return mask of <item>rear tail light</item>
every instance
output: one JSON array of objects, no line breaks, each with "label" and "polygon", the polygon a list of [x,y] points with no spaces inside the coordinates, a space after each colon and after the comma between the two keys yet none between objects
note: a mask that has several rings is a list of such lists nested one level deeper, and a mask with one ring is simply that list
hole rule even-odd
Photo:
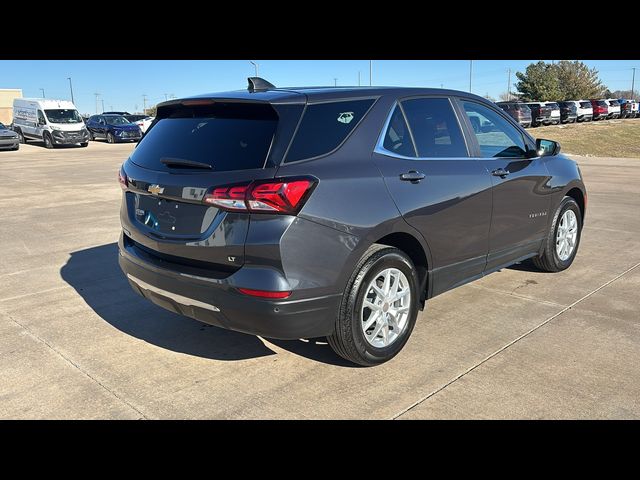
[{"label": "rear tail light", "polygon": [[295,215],[302,207],[317,183],[315,178],[308,177],[284,178],[263,181],[256,181],[249,184],[215,187],[208,192],[203,199],[205,203],[216,206],[224,210],[235,211],[246,211],[256,213],[270,213]]},{"label": "rear tail light", "polygon": [[272,291],[258,290],[242,288],[237,288],[240,292],[246,295],[263,298],[276,299],[281,299],[286,298],[290,296],[292,292],[290,291]]},{"label": "rear tail light", "polygon": [[235,185],[237,186],[219,187],[215,188],[203,198],[205,203],[217,206],[223,209],[231,211],[246,211],[247,209],[245,202],[246,192],[250,185]]},{"label": "rear tail light", "polygon": [[128,187],[128,179],[126,174],[123,169],[122,166],[119,170],[118,175],[118,180],[120,185],[123,190],[126,190]]}]

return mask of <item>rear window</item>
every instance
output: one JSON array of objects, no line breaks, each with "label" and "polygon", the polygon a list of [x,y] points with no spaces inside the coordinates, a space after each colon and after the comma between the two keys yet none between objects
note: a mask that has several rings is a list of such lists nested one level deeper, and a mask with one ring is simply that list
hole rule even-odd
[{"label": "rear window", "polygon": [[530,112],[530,107],[524,104],[516,104],[516,110],[527,112]]},{"label": "rear window", "polygon": [[618,101],[616,100],[611,100],[610,103],[611,106],[618,106],[620,105]]},{"label": "rear window", "polygon": [[592,106],[591,102],[580,102],[580,106],[583,108],[591,108]]},{"label": "rear window", "polygon": [[169,169],[162,163],[162,159],[178,159],[198,162],[210,165],[213,171],[225,171],[263,168],[265,164],[278,122],[277,115],[271,106],[259,104],[239,104],[217,103],[203,108],[182,108],[171,112],[169,116],[161,119],[148,131],[130,157],[133,162],[143,167],[158,170]]},{"label": "rear window", "polygon": [[559,105],[556,103],[548,103],[547,106],[553,109],[555,109],[559,108]]},{"label": "rear window", "polygon": [[608,106],[608,104],[603,100],[599,100],[595,103],[597,103],[597,105],[602,106]]},{"label": "rear window", "polygon": [[306,109],[294,139],[286,156],[285,163],[325,155],[337,148],[350,134],[362,119],[374,102],[374,99],[355,100],[323,103],[309,105]]}]

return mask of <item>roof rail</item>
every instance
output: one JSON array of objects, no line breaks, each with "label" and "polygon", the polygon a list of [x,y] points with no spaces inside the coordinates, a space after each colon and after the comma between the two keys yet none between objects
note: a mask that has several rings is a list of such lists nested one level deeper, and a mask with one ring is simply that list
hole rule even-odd
[{"label": "roof rail", "polygon": [[276,89],[275,85],[272,84],[264,79],[260,77],[248,77],[248,85],[247,89],[252,92],[259,91],[265,91],[271,89]]}]

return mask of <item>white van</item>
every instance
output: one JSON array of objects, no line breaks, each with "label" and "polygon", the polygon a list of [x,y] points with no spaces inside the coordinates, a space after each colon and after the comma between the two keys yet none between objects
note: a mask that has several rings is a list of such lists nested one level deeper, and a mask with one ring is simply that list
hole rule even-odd
[{"label": "white van", "polygon": [[13,129],[18,133],[21,143],[26,143],[27,140],[42,140],[47,148],[53,148],[58,145],[79,144],[83,147],[87,147],[90,136],[81,116],[72,102],[63,100],[16,98],[13,103]]}]

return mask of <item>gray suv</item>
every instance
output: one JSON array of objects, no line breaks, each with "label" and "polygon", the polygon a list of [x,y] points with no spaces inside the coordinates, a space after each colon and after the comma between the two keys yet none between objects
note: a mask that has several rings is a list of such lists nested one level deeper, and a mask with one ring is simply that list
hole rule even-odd
[{"label": "gray suv", "polygon": [[277,88],[260,78],[250,78],[249,89],[167,101],[157,106],[157,118],[118,173],[123,191],[119,264],[136,292],[164,308],[213,325],[272,338],[293,339],[325,336],[337,354],[360,365],[375,365],[390,359],[403,348],[427,299],[516,262],[531,259],[538,268],[554,273],[570,266],[578,250],[587,197],[577,164],[561,154],[557,142],[535,139],[495,104],[467,92],[416,88]]}]

